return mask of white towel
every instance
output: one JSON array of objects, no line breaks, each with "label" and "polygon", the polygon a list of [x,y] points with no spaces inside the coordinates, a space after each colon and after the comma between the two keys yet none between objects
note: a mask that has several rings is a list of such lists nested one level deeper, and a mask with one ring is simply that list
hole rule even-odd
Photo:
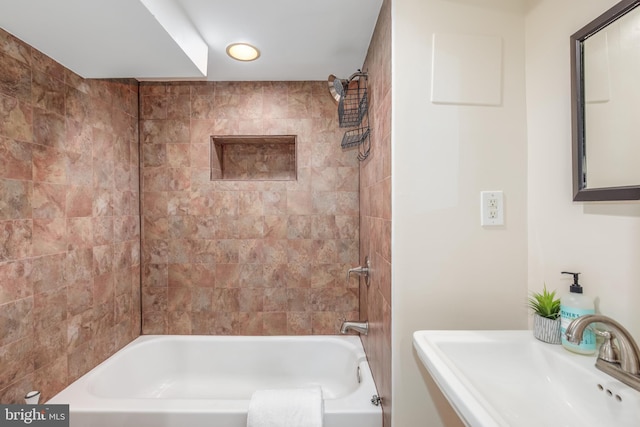
[{"label": "white towel", "polygon": [[253,393],[249,406],[247,421],[247,427],[323,427],[323,405],[322,392],[320,387],[313,388],[269,390],[259,390]]}]

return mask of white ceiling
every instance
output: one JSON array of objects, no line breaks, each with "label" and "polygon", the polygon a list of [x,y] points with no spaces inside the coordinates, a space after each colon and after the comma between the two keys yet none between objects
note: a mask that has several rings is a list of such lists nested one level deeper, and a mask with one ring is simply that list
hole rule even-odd
[{"label": "white ceiling", "polygon": [[[237,80],[325,80],[330,73],[345,78],[362,66],[381,5],[381,0],[0,0],[0,26],[85,78],[135,78],[141,80],[199,79],[220,81]],[[235,42],[248,42],[260,48],[261,57],[253,62],[240,62],[230,59],[225,52],[227,46]]]}]

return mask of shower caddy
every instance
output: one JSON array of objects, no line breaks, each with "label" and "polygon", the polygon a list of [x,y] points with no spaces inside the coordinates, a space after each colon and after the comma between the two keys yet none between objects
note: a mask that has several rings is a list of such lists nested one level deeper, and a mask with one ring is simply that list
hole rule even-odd
[{"label": "shower caddy", "polygon": [[357,157],[359,161],[363,161],[369,156],[371,147],[369,118],[368,113],[368,95],[367,90],[368,76],[366,72],[359,70],[346,80],[342,80],[342,92],[338,104],[338,110],[339,126],[342,128],[354,128],[346,131],[342,139],[341,146],[344,149],[358,147],[358,153]]}]

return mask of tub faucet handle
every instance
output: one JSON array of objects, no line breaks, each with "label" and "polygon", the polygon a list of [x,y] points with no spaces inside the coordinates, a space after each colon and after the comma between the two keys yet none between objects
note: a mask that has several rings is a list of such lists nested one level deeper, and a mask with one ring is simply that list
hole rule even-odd
[{"label": "tub faucet handle", "polygon": [[366,286],[370,285],[369,284],[369,277],[371,268],[370,263],[368,256],[365,259],[364,266],[359,266],[354,268],[348,269],[347,274],[347,281],[349,280],[352,273],[356,274],[360,276],[364,277]]},{"label": "tub faucet handle", "polygon": [[349,280],[351,274],[354,273],[363,276],[367,276],[368,274],[368,269],[365,267],[360,266],[354,268],[348,269],[347,276],[347,280]]}]

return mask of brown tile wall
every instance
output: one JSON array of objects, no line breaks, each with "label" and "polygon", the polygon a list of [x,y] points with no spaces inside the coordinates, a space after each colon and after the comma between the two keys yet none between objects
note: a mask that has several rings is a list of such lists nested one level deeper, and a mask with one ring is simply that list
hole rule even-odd
[{"label": "brown tile wall", "polygon": [[[337,125],[337,109],[323,82],[210,82],[206,83],[143,83],[140,88],[143,195],[142,270],[143,334],[333,334],[338,331],[341,317],[354,318],[359,310],[357,281],[345,282],[346,269],[358,264],[359,234],[359,167],[353,151],[341,152],[340,143],[343,131]],[[210,181],[210,139],[211,135],[297,135],[297,181],[238,180]]]},{"label": "brown tile wall", "polygon": [[360,177],[360,224],[360,259],[364,260],[365,255],[370,257],[373,271],[368,289],[361,280],[360,293],[360,319],[368,319],[370,323],[370,331],[368,336],[362,337],[379,394],[383,399],[384,427],[391,427],[391,410],[392,406],[391,385],[391,134],[391,0],[384,0],[363,69],[369,73],[369,91],[371,102],[369,116],[372,129],[371,136],[372,147],[370,156],[361,164]]},{"label": "brown tile wall", "polygon": [[0,29],[0,234],[0,403],[24,403],[22,398],[28,390],[39,389],[46,400],[137,336],[140,330],[139,241],[139,179],[137,82],[84,80],[36,50]]}]

